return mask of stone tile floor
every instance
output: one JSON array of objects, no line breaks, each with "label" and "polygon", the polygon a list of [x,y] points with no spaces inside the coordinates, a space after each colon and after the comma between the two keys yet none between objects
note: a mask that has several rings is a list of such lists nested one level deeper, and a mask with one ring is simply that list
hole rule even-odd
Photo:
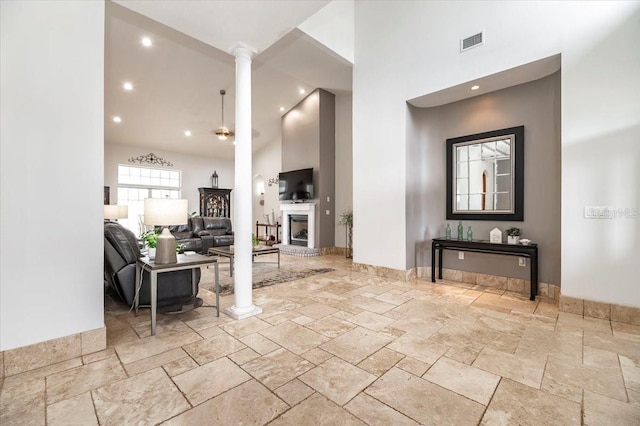
[{"label": "stone tile floor", "polygon": [[[269,425],[362,424],[385,425],[417,424],[438,425],[640,425],[640,327],[560,313],[552,300],[528,301],[526,296],[448,281],[433,284],[425,280],[402,282],[352,272],[350,261],[336,255],[302,259],[283,255],[283,263],[332,267],[337,271],[255,290],[254,301],[264,310],[261,315],[237,322],[206,306],[182,315],[159,315],[157,336],[150,336],[148,310],[136,317],[123,305],[106,303],[107,350],[3,379],[0,397],[0,425],[127,425],[134,424],[199,425],[219,424]],[[215,303],[212,293],[200,289],[206,305]],[[222,308],[233,304],[233,295],[222,298]]]}]

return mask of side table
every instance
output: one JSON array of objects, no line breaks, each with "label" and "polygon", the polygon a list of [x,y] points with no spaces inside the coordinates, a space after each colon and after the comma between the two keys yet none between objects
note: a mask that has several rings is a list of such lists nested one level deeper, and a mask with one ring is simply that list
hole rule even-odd
[{"label": "side table", "polygon": [[[136,263],[136,287],[141,283],[141,275],[145,270],[149,272],[151,280],[150,285],[151,326],[151,336],[156,334],[157,289],[157,276],[161,273],[181,270],[192,269],[191,279],[192,287],[192,295],[196,295],[196,276],[195,267],[214,265],[215,269],[215,290],[217,315],[219,318],[219,270],[217,258],[198,254],[187,255],[181,254],[177,254],[177,263],[167,264],[156,264],[147,257],[139,258]],[[137,311],[139,304],[139,292],[137,289],[134,301],[134,306]]]}]

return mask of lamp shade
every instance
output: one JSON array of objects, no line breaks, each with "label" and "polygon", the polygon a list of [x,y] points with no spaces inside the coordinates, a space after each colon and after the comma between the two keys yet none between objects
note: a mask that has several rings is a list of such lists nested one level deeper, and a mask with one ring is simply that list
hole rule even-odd
[{"label": "lamp shade", "polygon": [[104,219],[109,220],[114,220],[119,218],[119,206],[117,205],[104,205],[103,207],[104,215]]},{"label": "lamp shade", "polygon": [[165,226],[174,225],[188,224],[188,200],[184,199],[152,198],[144,198],[144,224],[149,225]]}]

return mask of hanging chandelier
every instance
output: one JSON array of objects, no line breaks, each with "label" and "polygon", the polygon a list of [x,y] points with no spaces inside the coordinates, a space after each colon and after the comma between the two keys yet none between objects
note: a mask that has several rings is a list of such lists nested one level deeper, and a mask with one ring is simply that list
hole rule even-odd
[{"label": "hanging chandelier", "polygon": [[227,128],[224,123],[224,96],[226,93],[225,89],[220,90],[222,110],[221,119],[221,125],[213,132],[217,136],[219,140],[227,140],[227,138],[235,134]]}]

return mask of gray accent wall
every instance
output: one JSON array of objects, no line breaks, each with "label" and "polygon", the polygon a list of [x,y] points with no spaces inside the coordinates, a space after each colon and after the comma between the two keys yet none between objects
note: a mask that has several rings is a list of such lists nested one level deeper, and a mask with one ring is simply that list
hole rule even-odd
[{"label": "gray accent wall", "polygon": [[316,247],[333,247],[335,243],[335,95],[323,89],[316,89],[282,117],[282,171],[288,171],[312,167],[314,171],[314,179],[316,210]]},{"label": "gray accent wall", "polygon": [[[470,225],[475,239],[489,239],[489,233],[495,226],[503,231],[513,225],[523,229],[523,237],[539,244],[539,281],[560,285],[561,213],[560,71],[539,80],[453,103],[431,108],[416,108],[408,105],[407,120],[407,196],[406,200],[407,220],[407,269],[423,266],[431,266],[431,238],[444,236],[447,221],[445,204],[446,176],[445,159],[446,139],[521,125],[525,126],[525,169],[524,222],[486,221],[463,221],[465,233]],[[517,257],[466,252],[464,260],[459,260],[456,251],[445,251],[444,267],[450,269],[529,279],[529,267],[519,267]],[[455,239],[458,221],[449,221]]]}]

